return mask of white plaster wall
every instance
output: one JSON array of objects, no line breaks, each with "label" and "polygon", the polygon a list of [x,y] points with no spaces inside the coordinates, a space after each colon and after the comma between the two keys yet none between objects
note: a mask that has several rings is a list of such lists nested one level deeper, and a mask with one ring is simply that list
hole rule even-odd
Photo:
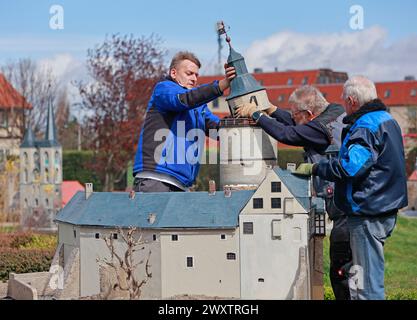
[{"label": "white plaster wall", "polygon": [[[100,290],[99,262],[96,260],[110,259],[110,252],[105,243],[104,238],[118,231],[109,229],[97,228],[81,228],[80,248],[81,272],[80,278],[81,282],[81,296],[87,296],[99,294]],[[136,270],[137,279],[144,279],[146,258],[150,249],[151,250],[150,263],[150,271],[153,275],[143,287],[142,293],[140,299],[160,298],[161,294],[160,249],[159,232],[148,230],[143,230],[139,232],[143,235],[143,240],[148,241],[143,251],[138,251],[134,256],[134,263],[137,263],[143,259],[145,259],[143,264],[139,265]],[[119,234],[118,239],[114,241],[115,248],[119,255],[123,256],[126,250],[126,246]],[[152,235],[157,234],[157,240],[153,242]],[[100,234],[100,238],[96,240],[95,236],[96,232]]]},{"label": "white plaster wall", "polygon": [[[300,263],[299,248],[303,247],[307,248],[308,240],[308,215],[304,214],[297,214],[290,216],[279,214],[246,214],[240,216],[240,242],[241,276],[241,294],[242,299],[291,299],[293,287],[297,279],[299,271]],[[282,234],[281,239],[272,239],[272,229],[271,224],[273,220],[281,220],[281,226]],[[243,222],[253,222],[253,234],[243,234]],[[264,279],[264,282],[259,282],[260,278]]]},{"label": "white plaster wall", "polygon": [[[162,264],[161,268],[162,282],[162,298],[166,298],[177,295],[189,294],[210,296],[211,297],[240,297],[239,250],[239,237],[238,230],[207,230],[197,231],[174,230],[169,232],[165,232],[161,234],[161,250]],[[194,266],[191,268],[187,268],[186,261],[187,256],[193,257]],[[227,260],[226,256],[228,252],[236,253],[236,260]],[[172,234],[178,234],[178,241],[171,241]],[[226,240],[221,240],[221,234],[226,234]]]},{"label": "white plaster wall", "polygon": [[[255,214],[284,213],[284,208],[286,214],[307,213],[307,212],[304,208],[299,202],[291,193],[286,186],[284,182],[282,182],[276,173],[271,169],[269,169],[264,180],[262,182],[250,200],[247,204],[242,210],[242,214]],[[253,198],[263,198],[263,208],[259,209],[253,209]],[[271,209],[271,198],[281,198],[281,208],[277,209]],[[271,192],[271,182],[281,182],[281,192]],[[289,202],[292,202],[292,205],[289,205]]]}]

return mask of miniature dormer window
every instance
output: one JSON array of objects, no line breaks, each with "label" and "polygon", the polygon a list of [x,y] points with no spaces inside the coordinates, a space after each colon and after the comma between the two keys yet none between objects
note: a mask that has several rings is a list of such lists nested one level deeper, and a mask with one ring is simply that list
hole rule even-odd
[{"label": "miniature dormer window", "polygon": [[281,182],[271,182],[271,192],[275,193],[280,192],[281,192]]},{"label": "miniature dormer window", "polygon": [[263,207],[263,198],[254,198],[253,201],[253,209],[262,209]]},{"label": "miniature dormer window", "polygon": [[276,209],[282,208],[281,207],[281,198],[271,198],[271,208]]}]

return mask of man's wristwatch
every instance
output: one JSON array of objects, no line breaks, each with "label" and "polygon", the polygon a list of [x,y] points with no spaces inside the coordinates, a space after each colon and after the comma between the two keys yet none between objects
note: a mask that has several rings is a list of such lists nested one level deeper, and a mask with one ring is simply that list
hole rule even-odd
[{"label": "man's wristwatch", "polygon": [[264,113],[260,111],[256,111],[252,114],[252,118],[257,124],[258,122],[260,118],[260,117],[264,115]]}]

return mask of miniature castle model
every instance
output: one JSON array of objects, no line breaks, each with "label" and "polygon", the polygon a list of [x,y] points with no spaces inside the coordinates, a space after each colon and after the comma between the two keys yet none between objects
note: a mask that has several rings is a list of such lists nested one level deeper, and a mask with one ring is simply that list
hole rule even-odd
[{"label": "miniature castle model", "polygon": [[22,143],[20,146],[20,196],[21,218],[21,225],[26,228],[30,228],[40,230],[56,230],[56,225],[53,221],[57,213],[61,208],[62,163],[62,148],[57,139],[52,103],[49,103],[48,108],[46,132],[45,139],[39,141],[35,140],[34,134],[30,126],[27,129]]},{"label": "miniature castle model", "polygon": [[[110,252],[103,238],[113,238],[116,252],[123,256],[126,249],[122,240],[117,237],[116,226],[126,230],[130,227],[140,228],[140,234],[145,242],[145,249],[135,257],[138,262],[150,254],[149,264],[152,276],[143,288],[141,299],[158,299],[184,295],[202,295],[210,297],[253,299],[311,299],[311,284],[309,254],[309,243],[315,232],[315,216],[323,212],[323,205],[319,202],[312,202],[309,179],[292,175],[290,171],[272,167],[259,186],[253,190],[231,190],[206,192],[136,193],[135,197],[129,197],[128,193],[78,192],[57,217],[59,236],[59,244],[54,261],[64,272],[64,297],[92,296],[103,293],[103,270],[98,262],[110,258]],[[138,277],[143,277],[143,270],[137,270]]]}]

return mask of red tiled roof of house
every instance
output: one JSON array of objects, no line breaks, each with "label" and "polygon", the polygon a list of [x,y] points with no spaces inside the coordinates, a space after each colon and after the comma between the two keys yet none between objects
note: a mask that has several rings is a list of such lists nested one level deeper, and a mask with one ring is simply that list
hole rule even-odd
[{"label": "red tiled roof of house", "polygon": [[78,191],[84,191],[85,189],[83,185],[80,182],[76,181],[63,181],[62,186],[62,207],[64,207]]},{"label": "red tiled roof of house", "polygon": [[0,108],[6,109],[15,108],[25,108],[27,109],[32,107],[25,99],[6,79],[1,73],[0,76]]},{"label": "red tiled roof of house", "polygon": [[408,181],[417,181],[417,170],[414,170],[413,172],[408,179]]},{"label": "red tiled roof of house", "polygon": [[[303,80],[306,76],[307,84],[316,86],[325,96],[329,102],[338,103],[343,104],[341,97],[344,83],[317,84],[317,78],[323,70],[307,70],[305,71],[295,71],[264,73],[256,73],[252,75],[258,80],[261,80],[267,91],[269,99],[272,103],[278,105],[283,108],[288,108],[288,98],[295,89],[303,84]],[[417,80],[406,80],[405,81],[385,82],[377,82],[376,85],[378,96],[388,107],[402,106],[406,106],[410,105],[417,106]],[[219,76],[202,76],[199,80],[200,83],[208,83],[222,78]],[[344,74],[340,72],[330,72],[331,75]],[[288,84],[288,78],[292,78],[292,85]],[[225,96],[229,93],[225,91]]]}]

